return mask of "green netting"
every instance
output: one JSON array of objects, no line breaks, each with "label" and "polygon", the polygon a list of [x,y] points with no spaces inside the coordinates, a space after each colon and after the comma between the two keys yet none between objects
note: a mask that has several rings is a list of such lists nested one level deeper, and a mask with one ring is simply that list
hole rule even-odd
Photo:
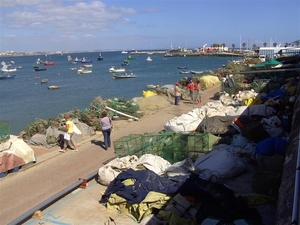
[{"label": "green netting", "polygon": [[133,100],[125,101],[124,99],[120,98],[112,98],[107,100],[107,105],[112,108],[118,111],[134,116],[136,116],[137,112],[139,109],[139,105],[134,102]]},{"label": "green netting", "polygon": [[150,154],[157,155],[172,163],[178,162],[183,160],[187,158],[190,158],[194,160],[200,157],[209,151],[214,144],[218,138],[213,135],[205,133],[197,133],[189,134],[185,133],[163,132],[158,133],[147,133],[139,135],[130,135],[122,138],[114,142],[115,151],[116,157],[122,157],[128,155],[136,155],[138,158],[144,154]]},{"label": "green netting", "polygon": [[10,124],[11,123],[7,122],[0,121],[0,142],[2,142],[7,141],[10,137]]},{"label": "green netting", "polygon": [[142,136],[141,134],[129,134],[131,135],[127,136],[121,138],[114,142],[114,146],[115,152],[117,157],[121,157],[129,155],[140,155],[139,151],[140,151],[141,146],[143,145],[143,141]]}]

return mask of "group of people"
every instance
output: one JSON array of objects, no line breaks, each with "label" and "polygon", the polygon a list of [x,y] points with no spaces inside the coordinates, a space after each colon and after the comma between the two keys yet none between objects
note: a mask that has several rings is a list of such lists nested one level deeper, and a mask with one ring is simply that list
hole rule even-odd
[{"label": "group of people", "polygon": [[[78,151],[77,143],[76,142],[74,136],[75,132],[74,131],[74,127],[75,127],[74,123],[68,114],[64,114],[64,117],[65,121],[64,125],[66,132],[64,136],[64,141],[63,148],[58,151],[61,152],[66,152],[67,148],[70,144],[70,141],[74,148],[74,151]],[[111,136],[110,138],[111,132],[113,127],[111,118],[107,116],[107,112],[103,111],[101,115],[100,121],[102,132],[104,139],[104,149],[107,150],[110,146],[111,148]]]},{"label": "group of people", "polygon": [[[200,104],[202,100],[202,86],[200,81],[198,79],[195,84],[191,78],[190,77],[187,81],[186,91],[187,89],[190,93],[191,101],[196,104]],[[176,82],[175,87],[174,85],[175,99],[175,105],[179,105],[179,102],[182,94],[182,90],[179,87],[179,82]]]},{"label": "group of people", "polygon": [[[64,114],[65,123],[64,125],[66,132],[64,136],[64,141],[63,148],[58,151],[62,152],[66,152],[67,147],[69,146],[69,141],[74,147],[74,151],[78,151],[77,143],[76,142],[74,138],[74,123],[68,114]],[[113,127],[111,118],[107,116],[107,112],[103,111],[101,115],[100,122],[103,136],[104,140],[104,149],[107,150],[110,146],[111,148],[111,132]],[[186,88],[190,93],[191,99],[192,102],[196,104],[200,104],[202,100],[202,88],[201,83],[198,79],[195,84],[192,79],[189,79]],[[174,87],[175,95],[175,105],[179,105],[179,103],[182,93],[182,89],[179,88],[179,82],[177,82]]]}]

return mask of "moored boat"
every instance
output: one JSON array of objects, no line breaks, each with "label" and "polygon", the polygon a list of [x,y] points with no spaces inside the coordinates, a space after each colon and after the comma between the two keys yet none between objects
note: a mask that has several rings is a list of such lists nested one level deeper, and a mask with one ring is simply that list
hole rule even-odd
[{"label": "moored boat", "polygon": [[118,79],[131,78],[135,78],[136,77],[134,73],[130,73],[130,74],[125,73],[123,74],[113,74],[113,79]]},{"label": "moored boat", "polygon": [[129,60],[135,60],[136,58],[131,55],[130,55],[126,58]]},{"label": "moored boat", "polygon": [[92,70],[84,69],[79,69],[77,72],[77,74],[87,74],[92,73]]},{"label": "moored boat", "polygon": [[165,53],[164,57],[172,57],[174,56],[170,53],[169,52]]},{"label": "moored boat", "polygon": [[103,59],[103,57],[101,53],[99,53],[98,56],[98,61],[102,61]]},{"label": "moored boat", "polygon": [[149,55],[146,60],[146,61],[151,62],[152,60],[152,59]]},{"label": "moored boat", "polygon": [[192,71],[183,70],[178,73],[183,74],[190,74],[191,72]]},{"label": "moored boat", "polygon": [[84,65],[83,66],[87,68],[94,66],[90,63],[84,63]]},{"label": "moored boat", "polygon": [[7,74],[9,75],[0,75],[0,79],[14,79],[16,76],[17,75],[13,75]]},{"label": "moored boat", "polygon": [[113,65],[109,70],[109,72],[114,73],[120,73],[125,72],[125,68],[121,67],[122,68],[115,68]]},{"label": "moored boat", "polygon": [[177,66],[178,69],[187,69],[187,66]]},{"label": "moored boat", "polygon": [[18,70],[15,68],[8,68],[6,65],[1,68],[1,72],[14,72]]},{"label": "moored boat", "polygon": [[92,60],[88,60],[84,57],[83,59],[82,57],[81,63],[87,63],[91,64],[92,62]]},{"label": "moored boat", "polygon": [[36,64],[43,64],[43,62],[39,57],[36,61]]},{"label": "moored boat", "polygon": [[36,72],[40,71],[44,71],[48,69],[45,68],[33,67],[34,71],[38,71]]},{"label": "moored boat", "polygon": [[47,61],[47,59],[44,63],[45,66],[48,66],[55,65],[55,62],[53,61]]},{"label": "moored boat", "polygon": [[41,84],[48,83],[48,79],[42,79],[41,82]]},{"label": "moored boat", "polygon": [[48,86],[48,89],[52,90],[59,89],[60,89],[60,86],[56,85],[50,85],[52,86]]},{"label": "moored boat", "polygon": [[190,73],[195,74],[202,74],[203,72],[204,71],[200,71],[190,70]]}]

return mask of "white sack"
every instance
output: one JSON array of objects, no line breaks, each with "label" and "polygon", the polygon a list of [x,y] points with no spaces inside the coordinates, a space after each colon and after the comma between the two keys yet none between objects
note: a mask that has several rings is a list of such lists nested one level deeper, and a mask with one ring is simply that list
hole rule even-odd
[{"label": "white sack", "polygon": [[274,137],[279,136],[282,134],[283,130],[282,125],[281,127],[282,122],[281,121],[277,116],[272,116],[274,117],[267,118],[263,118],[261,122],[265,130],[269,135],[270,137]]},{"label": "white sack", "polygon": [[158,156],[151,154],[144,154],[134,163],[131,166],[132,169],[137,169],[141,166],[145,167],[145,168],[154,172],[159,175],[165,174],[164,173],[164,171],[172,164],[166,160],[159,156]]},{"label": "white sack", "polygon": [[185,160],[177,162],[168,167],[165,171],[165,174],[170,177],[175,176],[185,176],[190,174],[190,172],[195,170],[193,163],[194,162],[190,159],[185,159]]},{"label": "white sack", "polygon": [[117,158],[111,161],[107,164],[99,169],[98,174],[98,182],[103,185],[108,186],[111,181],[115,179],[118,175],[120,173],[123,171],[125,171],[130,168],[132,164],[138,160],[138,157],[134,155],[130,156],[126,156],[121,158]]},{"label": "white sack", "polygon": [[221,147],[216,146],[209,152],[205,155],[199,158],[195,161],[194,166],[196,171],[200,172],[199,177],[206,180],[212,180],[217,181],[223,179],[227,179],[236,176],[240,174],[245,170],[245,166],[243,162],[236,153],[231,152],[231,149],[226,149],[226,145],[219,146]]}]

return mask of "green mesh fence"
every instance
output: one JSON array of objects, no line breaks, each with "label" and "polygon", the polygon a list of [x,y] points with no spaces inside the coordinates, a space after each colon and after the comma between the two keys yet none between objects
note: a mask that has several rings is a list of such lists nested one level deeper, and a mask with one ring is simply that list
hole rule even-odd
[{"label": "green mesh fence", "polygon": [[10,123],[8,122],[0,121],[0,143],[6,141],[10,138]]},{"label": "green mesh fence", "polygon": [[129,136],[125,136],[121,138],[114,142],[114,147],[117,157],[121,157],[129,155],[142,155],[142,153],[140,153],[141,146],[143,145],[143,141],[142,136],[141,134],[130,134]]},{"label": "green mesh fence", "polygon": [[205,133],[198,133],[188,134],[184,133],[164,132],[158,133],[148,133],[137,135],[131,135],[123,137],[118,140],[114,142],[115,153],[117,157],[123,157],[129,155],[136,155],[138,158],[144,154],[150,154],[157,155],[172,163],[178,162],[183,160],[187,158],[190,158],[194,160],[200,157],[209,151],[213,144],[209,139],[216,140],[214,137],[209,134]]}]

